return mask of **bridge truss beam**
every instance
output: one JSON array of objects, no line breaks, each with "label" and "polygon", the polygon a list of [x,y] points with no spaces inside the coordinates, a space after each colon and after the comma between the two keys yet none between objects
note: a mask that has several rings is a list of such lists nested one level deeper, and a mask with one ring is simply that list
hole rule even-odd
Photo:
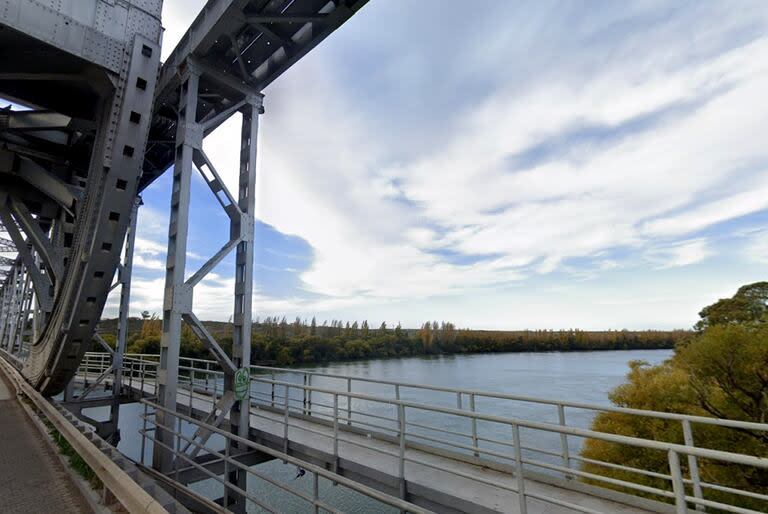
[{"label": "bridge truss beam", "polygon": [[[187,323],[224,370],[224,393],[207,419],[219,425],[228,413],[230,432],[247,438],[249,427],[249,402],[236,399],[235,377],[238,370],[247,369],[250,359],[253,278],[256,164],[258,117],[263,111],[263,95],[258,91],[242,84],[232,89],[231,79],[189,59],[179,85],[178,119],[169,229],[163,318],[158,379],[158,401],[167,411],[157,411],[159,444],[154,446],[153,467],[167,474],[178,465],[178,458],[167,448],[175,448],[176,440],[172,429],[177,421],[172,414],[176,407],[182,322]],[[229,241],[185,281],[187,245],[189,230],[190,191],[193,169],[197,169],[229,218]],[[235,249],[235,281],[233,317],[234,328],[232,354],[228,355],[195,315],[193,309],[194,287],[229,254]],[[242,117],[237,199],[228,189],[211,161],[203,150],[203,139],[212,119],[219,124],[239,111]],[[209,93],[220,85],[219,94],[229,96],[228,107],[201,118],[198,112],[198,105],[205,102],[200,93]],[[235,512],[245,512],[245,497],[228,489],[224,505]],[[229,481],[246,491],[246,474],[236,467],[228,467],[226,473]],[[235,455],[246,450],[235,441],[228,441],[230,455]],[[193,440],[205,442],[211,435],[211,431],[201,430],[194,434]],[[196,446],[186,445],[193,454]],[[206,88],[200,88],[204,80]]]}]

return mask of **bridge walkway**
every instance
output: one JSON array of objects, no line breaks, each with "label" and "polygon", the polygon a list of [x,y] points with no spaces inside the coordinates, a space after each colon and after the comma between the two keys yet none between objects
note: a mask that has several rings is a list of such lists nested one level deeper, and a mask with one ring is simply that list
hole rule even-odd
[{"label": "bridge walkway", "polygon": [[[519,512],[517,493],[508,489],[516,487],[516,478],[511,474],[412,448],[405,448],[405,474],[409,492],[425,497],[441,496],[454,505],[462,512]],[[528,514],[562,514],[575,512],[571,509],[534,499],[534,495],[552,498],[599,512],[611,512],[617,514],[641,514],[649,511],[527,479],[524,490],[528,496]],[[356,433],[342,432],[339,436],[338,456],[343,462],[357,463],[368,468],[367,477],[374,470],[395,479],[398,475],[398,445]],[[292,419],[288,433],[289,445],[301,446],[333,456],[333,428],[325,425],[302,419]],[[257,428],[261,437],[260,442],[268,446],[277,446],[283,442],[283,416],[278,413],[256,408],[251,418],[252,427]]]},{"label": "bridge walkway", "polygon": [[45,512],[77,513],[90,513],[92,510],[65,470],[57,457],[46,443],[21,406],[11,388],[0,378],[0,463],[0,511],[6,514],[37,514]]},{"label": "bridge walkway", "polygon": [[[291,411],[286,442],[284,410],[252,404],[250,440],[333,470],[335,461],[336,473],[392,495],[398,495],[399,451],[398,444],[342,427],[338,433],[337,461],[334,455],[334,431],[332,425],[303,418]],[[518,496],[515,490],[518,481],[514,474],[406,446],[404,475],[406,480],[407,500],[440,513],[474,513],[487,514],[520,512]],[[575,512],[573,506],[579,506],[582,511],[618,514],[646,514],[653,511],[526,478],[527,514],[569,514]],[[211,410],[211,396],[203,392],[195,392],[190,399],[189,390],[178,390],[178,411],[189,413],[198,419],[204,418]],[[154,396],[154,381],[125,383],[135,396]],[[536,496],[547,497],[549,501],[536,500]],[[198,475],[194,469],[189,469],[191,477]],[[560,501],[563,505],[555,505],[552,501]]]}]

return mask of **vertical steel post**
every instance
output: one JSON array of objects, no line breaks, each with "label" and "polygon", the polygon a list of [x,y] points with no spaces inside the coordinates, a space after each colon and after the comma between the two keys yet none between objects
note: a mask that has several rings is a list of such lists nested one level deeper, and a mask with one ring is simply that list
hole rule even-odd
[{"label": "vertical steel post", "polygon": [[[352,399],[350,395],[347,395],[347,424],[351,426],[352,420],[352,409],[351,405],[352,403]],[[351,394],[352,388],[352,379],[347,377],[347,392]]]},{"label": "vertical steel post", "polygon": [[[202,133],[197,133],[196,115],[198,95],[199,73],[194,66],[188,65],[180,87],[170,216],[169,223],[168,244],[159,368],[157,375],[157,399],[160,405],[166,409],[157,411],[157,441],[176,450],[172,431],[176,417],[170,414],[176,410],[182,314],[191,306],[191,293],[185,283],[185,276],[190,200],[190,189],[194,149],[202,145]],[[164,474],[173,470],[174,452],[156,443],[153,454],[153,467]]]},{"label": "vertical steel post", "polygon": [[[473,416],[471,419],[471,430],[473,447],[475,448],[474,454],[475,458],[480,456],[478,449],[479,448],[477,430],[477,418]],[[469,393],[470,411],[475,414],[475,393]]]},{"label": "vertical steel post", "polygon": [[523,474],[523,465],[521,440],[519,428],[518,424],[513,424],[512,427],[516,470],[515,472],[517,480],[519,508],[521,514],[527,514],[527,504],[525,492],[525,480]]},{"label": "vertical steel post", "polygon": [[670,468],[670,472],[675,500],[675,508],[677,514],[687,514],[687,508],[685,496],[685,489],[680,466],[679,456],[675,451],[670,449],[668,453],[668,459]]},{"label": "vertical steel post", "polygon": [[[698,462],[696,456],[688,454],[687,457],[689,468],[690,477],[693,485],[693,493],[695,498],[699,499],[703,499],[703,492],[700,481],[700,476],[698,466]],[[695,447],[691,425],[689,419],[682,419],[682,425],[685,445],[691,447]],[[695,508],[699,511],[705,511],[704,505],[697,504]]]},{"label": "vertical steel post", "polygon": [[[241,241],[237,244],[235,264],[235,295],[234,299],[232,361],[236,369],[244,368],[250,371],[252,332],[252,307],[254,244],[258,123],[259,114],[263,112],[263,95],[250,95],[242,111],[242,121],[240,145],[240,163],[238,183],[238,205],[243,214],[238,221],[231,222],[230,238],[240,237]],[[234,403],[230,412],[230,432],[248,440],[250,423],[250,388],[245,398]],[[243,513],[245,510],[246,498],[229,487],[228,502],[224,503],[234,512]],[[229,473],[229,482],[245,491],[247,487],[247,473],[235,467]],[[225,390],[234,392],[234,375],[227,373],[225,377]],[[244,449],[238,442],[227,439],[234,453]]]},{"label": "vertical steel post", "polygon": [[137,197],[132,208],[125,243],[123,264],[119,272],[119,281],[121,285],[116,349],[113,355],[114,374],[113,395],[120,396],[122,388],[124,355],[126,347],[128,328],[128,320],[130,304],[130,296],[133,256],[135,243],[138,209],[141,204],[141,198]]},{"label": "vertical steel post", "polygon": [[399,490],[400,498],[404,500],[406,499],[407,490],[405,478],[405,461],[406,439],[406,421],[405,408],[403,404],[399,403],[398,406],[399,441],[399,455],[398,464]]},{"label": "vertical steel post", "polygon": [[[570,457],[567,434],[563,433],[560,433],[561,451],[562,461],[563,459],[563,465],[567,468],[571,468]],[[565,409],[561,403],[557,405],[559,424],[563,427],[567,426],[566,425]],[[574,475],[567,474],[565,479],[572,479]]]},{"label": "vertical steel post", "polygon": [[313,514],[319,514],[320,511],[318,503],[319,501],[319,477],[317,473],[313,471],[312,476],[312,488],[313,506],[312,510]]},{"label": "vertical steel post", "polygon": [[148,404],[144,403],[144,411],[142,423],[142,436],[141,445],[140,452],[141,450],[140,458],[141,464],[144,465],[145,461],[145,446],[147,425],[148,409]]},{"label": "vertical steel post", "polygon": [[339,442],[338,435],[339,437],[338,416],[338,394],[334,392],[333,397],[333,452],[334,456],[333,471],[334,473],[338,473],[339,454],[338,450],[339,446]]},{"label": "vertical steel post", "polygon": [[284,410],[284,445],[283,452],[288,455],[289,443],[288,445],[289,429],[289,408],[290,410],[289,398],[290,392],[289,387],[286,383],[285,387]]},{"label": "vertical steel post", "polygon": [[271,407],[275,408],[275,374],[273,371],[271,374]]},{"label": "vertical steel post", "polygon": [[194,369],[191,369],[190,372],[189,398],[188,406],[189,408],[189,416],[192,417],[193,415],[193,398],[194,384],[194,380],[195,374]]}]

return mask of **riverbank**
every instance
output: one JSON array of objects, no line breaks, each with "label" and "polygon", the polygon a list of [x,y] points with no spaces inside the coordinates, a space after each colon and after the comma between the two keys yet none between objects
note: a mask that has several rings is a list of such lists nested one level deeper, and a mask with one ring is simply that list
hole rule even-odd
[{"label": "riverbank", "polygon": [[[251,349],[251,363],[284,366],[298,366],[320,363],[435,355],[463,355],[493,353],[539,352],[574,352],[604,350],[644,350],[671,349],[690,335],[690,331],[679,330],[669,331],[648,330],[644,331],[615,330],[605,331],[556,330],[492,331],[455,328],[451,323],[426,323],[419,329],[390,328],[383,324],[378,328],[370,328],[367,322],[357,323],[335,321],[318,324],[314,321],[307,323],[297,319],[291,325],[284,319],[269,318],[254,324]],[[133,319],[129,321],[128,351],[138,353],[159,353],[161,320],[153,318],[143,319]],[[185,327],[182,332],[181,353],[185,357],[209,358],[209,353],[189,328]],[[225,350],[229,351],[232,343],[232,324],[223,322],[203,322]],[[116,320],[103,320],[100,326],[100,334],[109,344],[115,344]],[[94,352],[101,349],[94,346]]]}]

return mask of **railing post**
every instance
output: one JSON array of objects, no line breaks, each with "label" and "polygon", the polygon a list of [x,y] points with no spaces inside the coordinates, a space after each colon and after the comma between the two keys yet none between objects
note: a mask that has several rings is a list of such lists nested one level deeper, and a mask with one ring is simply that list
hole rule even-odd
[{"label": "railing post", "polygon": [[205,383],[204,387],[206,396],[208,394],[209,384],[210,369],[210,365],[207,361],[206,363],[205,376]]},{"label": "railing post", "polygon": [[[571,467],[569,450],[567,434],[561,431],[560,435],[561,447],[561,454],[564,466],[567,468]],[[563,427],[566,427],[565,409],[563,404],[557,404],[559,424]],[[566,479],[572,479],[574,475],[566,474]]]},{"label": "railing post", "polygon": [[[690,476],[693,486],[693,496],[698,499],[703,499],[703,492],[700,482],[700,478],[698,466],[697,457],[689,454],[687,457]],[[685,445],[691,447],[695,447],[691,425],[689,419],[682,419],[682,425]],[[704,505],[696,504],[695,508],[699,511],[705,511]]]},{"label": "railing post", "polygon": [[461,392],[457,392],[457,408],[458,410],[462,410],[463,409],[462,404],[462,394]]},{"label": "railing post", "polygon": [[515,457],[517,485],[518,490],[517,491],[519,503],[520,514],[527,514],[527,504],[525,492],[525,480],[523,474],[523,466],[521,441],[519,427],[517,424],[512,424],[512,428]]},{"label": "railing post", "polygon": [[311,389],[307,389],[307,413],[310,417],[312,414],[312,392],[311,388],[312,384],[312,375],[307,375],[307,386]]},{"label": "railing post", "polygon": [[401,399],[400,394],[400,386],[399,384],[395,384],[395,398],[398,402]]},{"label": "railing post", "polygon": [[141,450],[140,458],[141,464],[144,465],[145,463],[145,446],[147,425],[148,409],[148,404],[144,402],[144,413],[142,425],[142,436],[141,445],[140,452]]},{"label": "railing post", "polygon": [[685,489],[680,466],[679,456],[674,450],[670,449],[668,452],[668,459],[670,468],[670,472],[675,500],[676,514],[687,514],[687,508],[685,496]]},{"label": "railing post", "polygon": [[307,416],[307,388],[306,390],[308,379],[308,375],[305,373],[303,373],[303,377],[302,400],[302,413]]},{"label": "railing post", "polygon": [[[471,423],[472,437],[473,446],[475,449],[474,454],[475,458],[480,456],[478,449],[479,447],[478,443],[477,428],[477,419],[473,416],[471,419]],[[469,393],[470,410],[474,415],[475,411],[475,393]]]},{"label": "railing post", "polygon": [[399,461],[398,474],[400,482],[399,487],[400,498],[404,500],[406,499],[405,464],[406,434],[406,426],[405,409],[404,405],[399,403],[398,406],[399,441]]},{"label": "railing post", "polygon": [[273,371],[271,374],[271,382],[272,380],[271,387],[271,407],[275,408],[275,374]]},{"label": "railing post", "polygon": [[194,369],[193,367],[190,371],[190,375],[189,380],[190,378],[189,393],[189,416],[193,418],[193,412],[192,408],[193,406],[193,402],[194,378],[195,374],[194,373]]},{"label": "railing post", "polygon": [[312,488],[313,506],[312,510],[314,514],[319,514],[320,511],[318,503],[319,501],[319,478],[316,472],[312,474]]},{"label": "railing post", "polygon": [[[347,424],[351,426],[352,419],[351,417],[352,413],[351,402],[352,404],[352,399],[350,395],[347,395]],[[351,394],[352,388],[352,380],[349,376],[347,379],[347,392]]]},{"label": "railing post", "polygon": [[178,484],[179,480],[179,467],[180,461],[179,454],[181,451],[181,442],[182,422],[181,418],[176,417],[176,430],[177,430],[175,446],[174,451],[173,465],[174,469],[174,479]]},{"label": "railing post", "polygon": [[284,414],[284,452],[282,453],[288,454],[288,450],[289,420],[289,387],[286,383],[285,387]]},{"label": "railing post", "polygon": [[333,469],[334,473],[338,473],[339,454],[338,450],[339,442],[338,435],[339,437],[338,422],[338,394],[334,392],[333,397],[333,457],[334,455]]}]

